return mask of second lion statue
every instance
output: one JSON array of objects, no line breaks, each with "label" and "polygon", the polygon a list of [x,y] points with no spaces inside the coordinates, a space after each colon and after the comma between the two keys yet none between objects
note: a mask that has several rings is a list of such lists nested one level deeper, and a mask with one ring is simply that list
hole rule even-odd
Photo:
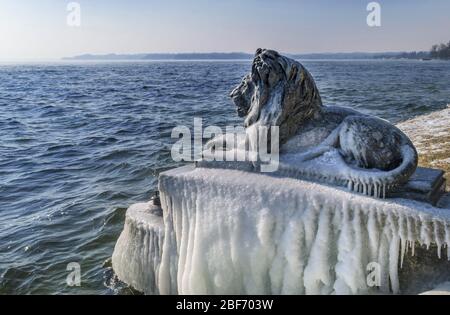
[{"label": "second lion statue", "polygon": [[233,91],[230,95],[237,108],[238,115],[245,118],[244,125],[247,129],[252,126],[279,126],[279,140],[282,154],[295,154],[298,160],[308,161],[331,151],[336,151],[348,169],[336,175],[339,182],[346,184],[350,189],[377,196],[384,195],[387,190],[393,190],[406,182],[416,169],[418,159],[416,149],[408,137],[400,130],[385,120],[358,112],[348,108],[323,105],[319,91],[310,73],[299,62],[281,55],[273,50],[257,49],[251,71]]}]

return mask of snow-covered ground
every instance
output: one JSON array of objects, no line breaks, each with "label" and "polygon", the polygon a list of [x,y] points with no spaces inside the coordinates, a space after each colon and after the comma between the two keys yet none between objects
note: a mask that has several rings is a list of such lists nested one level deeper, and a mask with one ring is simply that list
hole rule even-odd
[{"label": "snow-covered ground", "polygon": [[419,154],[419,164],[423,166],[438,168],[445,170],[447,174],[450,174],[450,103],[447,108],[403,122],[396,125],[410,137],[417,149]]}]

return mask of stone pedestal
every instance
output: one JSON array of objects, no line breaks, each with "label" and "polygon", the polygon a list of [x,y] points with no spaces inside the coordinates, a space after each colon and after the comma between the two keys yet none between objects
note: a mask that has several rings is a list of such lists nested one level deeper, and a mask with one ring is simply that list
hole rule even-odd
[{"label": "stone pedestal", "polygon": [[[339,294],[402,293],[406,288],[401,288],[401,283],[412,283],[402,280],[403,273],[399,273],[401,262],[407,263],[415,245],[435,248],[428,253],[442,260],[450,256],[447,251],[450,244],[450,212],[417,201],[402,199],[379,199],[349,192],[345,189],[286,177],[276,177],[265,174],[225,169],[208,169],[189,166],[164,172],[160,175],[159,186],[163,218],[154,203],[132,206],[128,211],[125,226],[114,251],[112,262],[119,279],[147,293],[172,294]],[[379,282],[367,283],[368,267],[379,270]],[[410,287],[406,292],[415,293]]]},{"label": "stone pedestal", "polygon": [[416,200],[429,203],[429,204],[436,205],[445,192],[446,186],[446,180],[444,177],[444,171],[437,169],[418,167],[415,172],[410,178],[407,184],[396,191],[391,193],[389,197],[395,197]]}]

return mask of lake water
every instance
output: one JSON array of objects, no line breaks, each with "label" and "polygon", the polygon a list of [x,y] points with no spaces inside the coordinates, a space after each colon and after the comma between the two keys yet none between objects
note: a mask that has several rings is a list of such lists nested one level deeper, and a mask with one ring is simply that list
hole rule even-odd
[{"label": "lake water", "polygon": [[[0,294],[23,294],[92,293],[105,294],[128,293],[125,288],[111,280],[112,271],[104,262],[111,256],[115,242],[123,226],[126,207],[133,203],[148,200],[156,189],[158,172],[177,165],[170,159],[171,129],[178,125],[193,125],[193,117],[202,117],[204,126],[213,124],[220,126],[241,124],[228,95],[231,90],[250,69],[250,61],[218,61],[184,62],[171,62],[19,64],[0,64]],[[394,123],[419,115],[444,108],[450,101],[450,62],[396,61],[311,61],[302,62],[314,76],[325,104],[347,106],[388,119]],[[67,266],[69,262],[79,262],[83,278],[80,288],[66,286]]]}]

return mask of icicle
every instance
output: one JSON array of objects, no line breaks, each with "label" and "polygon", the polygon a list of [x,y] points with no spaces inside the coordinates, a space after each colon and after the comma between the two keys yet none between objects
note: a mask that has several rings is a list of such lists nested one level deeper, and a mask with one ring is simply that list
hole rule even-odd
[{"label": "icicle", "polygon": [[413,220],[411,217],[407,217],[406,220],[407,238],[409,242],[410,248],[412,248],[412,243],[415,239],[414,232],[413,233],[414,224]]},{"label": "icicle", "polygon": [[335,268],[336,276],[336,280],[333,287],[337,294],[352,294],[351,279],[348,275],[348,268],[351,268],[351,252],[353,248],[353,234],[351,228],[351,223],[349,217],[349,210],[347,204],[344,204],[342,211],[341,229],[337,243],[338,251],[337,262]]},{"label": "icicle", "polygon": [[433,220],[434,232],[434,243],[436,244],[437,248],[437,253],[439,260],[441,257],[441,253],[442,241],[441,236],[442,234],[440,230],[440,222],[436,220]]},{"label": "icicle", "polygon": [[381,292],[388,293],[389,291],[389,254],[388,256],[389,250],[389,245],[390,241],[387,237],[386,233],[384,232],[381,236],[379,252],[378,259],[377,261],[380,265],[380,277],[381,275],[380,284],[380,288]]},{"label": "icicle", "polygon": [[393,237],[393,238],[390,243],[389,256],[389,275],[391,282],[392,289],[393,293],[397,294],[400,290],[399,286],[398,271],[398,265],[399,243],[399,239],[398,235],[395,235],[395,231]]},{"label": "icicle", "polygon": [[352,191],[353,189],[353,183],[351,179],[349,181],[348,179],[347,187],[349,191]]},{"label": "icicle", "polygon": [[372,211],[372,209],[369,209],[369,216],[367,224],[368,235],[370,251],[371,255],[370,256],[370,260],[372,261],[376,261],[377,259],[377,254],[379,247],[379,238],[380,230],[377,218],[377,213],[376,211]]},{"label": "icicle", "polygon": [[411,250],[411,256],[414,256],[413,244],[414,244],[416,238],[415,237],[415,230],[414,232],[415,226],[414,220],[413,218],[408,216],[406,219],[407,232],[407,236],[409,247]]},{"label": "icicle", "polygon": [[307,266],[305,267],[304,274],[304,284],[306,294],[321,294],[324,289],[327,293],[332,291],[333,278],[330,271],[330,263],[329,261],[331,248],[329,247],[330,235],[331,215],[332,212],[325,207],[320,213],[317,224],[318,228],[311,248]]},{"label": "icicle", "polygon": [[447,248],[447,258],[450,262],[450,226],[447,224],[445,224],[445,236]]},{"label": "icicle", "polygon": [[406,224],[403,215],[399,215],[398,221],[399,227],[399,232],[401,249],[400,264],[400,268],[402,268],[407,245],[406,246],[407,238],[406,228],[405,226]]},{"label": "icicle", "polygon": [[421,244],[425,244],[428,250],[431,244],[431,238],[432,240],[431,234],[432,234],[430,226],[429,227],[430,223],[427,219],[421,219],[420,239]]}]

